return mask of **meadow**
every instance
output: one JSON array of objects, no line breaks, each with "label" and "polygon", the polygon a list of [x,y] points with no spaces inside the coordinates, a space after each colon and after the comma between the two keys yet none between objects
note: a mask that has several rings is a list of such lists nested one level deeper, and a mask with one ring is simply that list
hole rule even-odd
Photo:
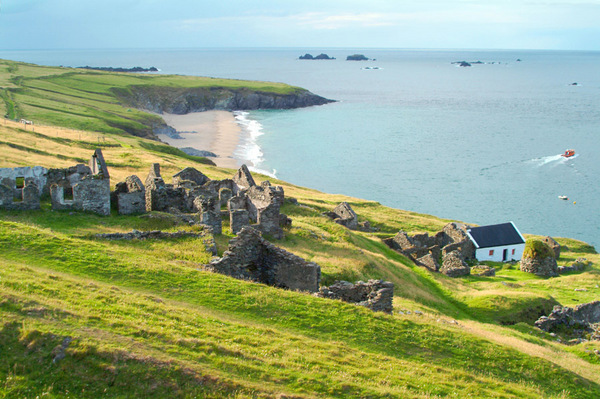
[{"label": "meadow", "polygon": [[[38,212],[0,211],[0,398],[137,398],[141,397],[256,398],[436,398],[447,397],[536,398],[600,398],[600,342],[566,344],[532,326],[533,321],[559,303],[568,307],[596,300],[600,295],[600,257],[591,245],[566,238],[555,238],[564,248],[558,263],[564,266],[583,256],[594,263],[584,271],[567,273],[556,278],[543,278],[521,272],[517,264],[490,264],[498,269],[495,277],[470,276],[454,279],[420,268],[381,242],[399,231],[435,233],[450,220],[386,207],[374,201],[324,193],[272,179],[301,205],[286,201],[281,211],[294,220],[284,239],[273,243],[321,266],[324,286],[340,279],[352,281],[379,278],[394,282],[394,315],[376,313],[354,305],[235,279],[204,271],[202,265],[212,260],[201,238],[121,242],[97,239],[94,234],[135,230],[198,230],[196,226],[183,225],[170,215],[156,212],[145,215],[103,217],[88,213],[52,211],[47,198]],[[207,164],[201,159],[187,157],[157,142],[119,132],[40,125],[25,125],[5,119],[0,125],[0,167],[31,166],[64,167],[86,161],[96,147],[102,148],[110,172],[112,186],[134,173],[144,180],[152,163],[159,162],[165,180],[184,167],[193,166],[214,180],[232,177],[234,171]],[[349,231],[321,214],[343,201],[349,202],[362,221],[370,221],[376,232]],[[224,234],[215,237],[220,255],[228,248],[228,219],[223,220]],[[12,84],[6,73],[0,73],[0,86]],[[29,76],[45,76],[46,71],[33,68]],[[255,174],[256,181],[268,179]]]}]

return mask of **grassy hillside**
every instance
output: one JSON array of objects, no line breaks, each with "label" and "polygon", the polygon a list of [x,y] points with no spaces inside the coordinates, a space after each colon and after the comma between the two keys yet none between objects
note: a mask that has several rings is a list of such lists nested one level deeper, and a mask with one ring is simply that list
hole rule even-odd
[{"label": "grassy hillside", "polygon": [[[566,264],[583,255],[594,262],[594,267],[548,280],[518,271],[518,265],[498,265],[497,276],[453,279],[421,269],[380,242],[400,230],[437,232],[448,220],[389,208],[375,202],[324,193],[274,180],[285,188],[286,197],[297,197],[301,207],[286,203],[282,210],[293,219],[293,226],[277,245],[321,265],[324,285],[336,279],[351,280],[382,278],[395,282],[394,315],[375,313],[352,305],[242,281],[202,271],[200,265],[211,260],[200,238],[123,242],[95,239],[95,233],[159,229],[169,231],[198,229],[180,225],[167,214],[102,217],[85,213],[52,211],[46,201],[38,212],[0,212],[0,398],[125,397],[236,397],[313,398],[317,397],[410,398],[457,397],[538,398],[600,398],[600,343],[565,345],[532,327],[531,322],[558,302],[569,306],[598,299],[600,292],[600,256],[587,244],[567,239],[557,239],[570,250],[563,252],[558,264]],[[8,120],[0,124],[0,167],[32,165],[61,168],[86,159],[99,144],[109,165],[112,186],[132,173],[144,179],[152,162],[161,162],[164,179],[189,165],[216,179],[231,177],[233,171],[207,165],[154,142],[137,137],[38,126],[32,131]],[[320,214],[347,200],[361,218],[379,229],[378,233],[350,232]],[[215,237],[222,254],[230,237],[226,234]]]},{"label": "grassy hillside", "polygon": [[287,94],[297,92],[299,88],[279,83],[235,80],[171,75],[156,75],[106,72],[82,69],[47,67],[5,60],[0,60],[0,112],[8,119],[18,120],[22,118],[32,120],[37,124],[44,124],[91,131],[122,134],[127,133],[143,137],[154,137],[153,127],[164,125],[161,117],[123,105],[122,94],[127,94],[132,87],[152,87],[154,91],[163,92],[193,88],[215,89],[220,88],[235,90],[244,89],[266,93]]}]

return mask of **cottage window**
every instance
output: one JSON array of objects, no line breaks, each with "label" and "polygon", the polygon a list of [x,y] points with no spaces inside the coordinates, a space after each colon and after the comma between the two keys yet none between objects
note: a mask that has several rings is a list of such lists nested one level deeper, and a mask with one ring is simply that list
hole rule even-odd
[{"label": "cottage window", "polygon": [[512,249],[512,255],[515,255],[515,249]]},{"label": "cottage window", "polygon": [[23,177],[16,177],[15,182],[15,184],[17,189],[21,189],[24,188],[25,184],[25,178]]},{"label": "cottage window", "polygon": [[489,256],[493,256],[494,254],[494,250],[489,250]]}]

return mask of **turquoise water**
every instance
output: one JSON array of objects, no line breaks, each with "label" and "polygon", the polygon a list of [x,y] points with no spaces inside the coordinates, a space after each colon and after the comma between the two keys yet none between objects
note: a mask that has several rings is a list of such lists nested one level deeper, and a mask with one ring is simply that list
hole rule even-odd
[{"label": "turquoise water", "polygon": [[[278,178],[331,193],[340,193],[377,201],[390,206],[478,224],[489,224],[513,221],[525,233],[572,237],[600,245],[599,175],[600,131],[600,52],[490,51],[459,51],[280,49],[276,50],[159,50],[0,52],[0,57],[51,65],[138,66],[156,66],[163,72],[233,78],[280,81],[304,87],[318,94],[339,101],[325,106],[285,111],[254,111],[245,116],[256,133],[247,147],[239,150],[239,155],[254,161],[256,167],[275,173]],[[325,52],[338,58],[333,61],[298,61],[297,57],[306,52]],[[378,60],[365,62],[346,62],[345,56],[357,52]],[[461,60],[487,62],[464,69],[450,63]],[[570,160],[558,157],[567,148],[574,148],[578,155]],[[569,201],[558,200],[558,195],[568,195]],[[381,69],[363,69],[367,66],[376,66]]]}]

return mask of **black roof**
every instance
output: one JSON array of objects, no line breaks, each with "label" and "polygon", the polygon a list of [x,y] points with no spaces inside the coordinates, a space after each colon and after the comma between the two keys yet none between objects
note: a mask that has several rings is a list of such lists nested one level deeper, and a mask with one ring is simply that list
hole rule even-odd
[{"label": "black roof", "polygon": [[500,246],[518,244],[525,242],[515,226],[511,222],[499,224],[477,227],[469,229],[468,232],[479,248],[483,248]]}]

